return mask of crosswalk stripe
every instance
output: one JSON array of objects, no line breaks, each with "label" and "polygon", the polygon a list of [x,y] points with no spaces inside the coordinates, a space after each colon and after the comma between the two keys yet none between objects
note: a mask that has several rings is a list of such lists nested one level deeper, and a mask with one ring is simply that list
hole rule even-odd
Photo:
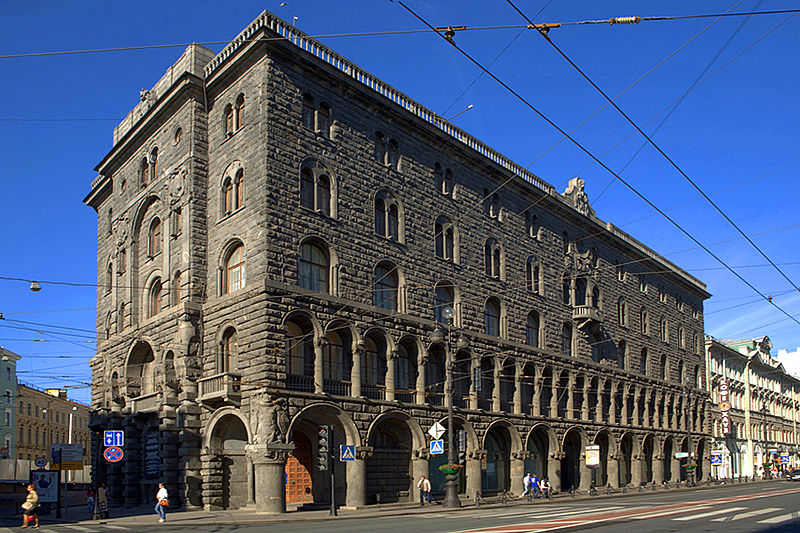
[{"label": "crosswalk stripe", "polygon": [[735,521],[753,517],[778,511],[782,511],[784,508],[765,508],[761,509],[757,509],[746,513],[737,514],[731,518],[726,517],[713,519],[711,520],[716,522]]},{"label": "crosswalk stripe", "polygon": [[129,528],[121,526],[114,525],[108,524],[99,524],[99,527],[118,530],[128,530]]},{"label": "crosswalk stripe", "polygon": [[758,523],[773,524],[781,523],[789,520],[799,518],[796,512],[786,514],[777,516],[759,521]]},{"label": "crosswalk stripe", "polygon": [[676,514],[683,514],[687,512],[693,512],[713,508],[710,506],[702,506],[695,506],[688,508],[674,509],[666,510],[640,515],[633,516],[632,519],[638,520],[643,519],[647,519],[654,518]]},{"label": "crosswalk stripe", "polygon": [[65,525],[67,524],[60,526],[62,527],[76,531],[87,533],[93,533],[97,530],[88,528],[82,526],[72,525]]},{"label": "crosswalk stripe", "polygon": [[748,509],[745,507],[733,507],[731,508],[723,509],[715,511],[682,517],[671,519],[674,521],[686,521],[704,518],[717,515],[730,513],[738,511]]}]

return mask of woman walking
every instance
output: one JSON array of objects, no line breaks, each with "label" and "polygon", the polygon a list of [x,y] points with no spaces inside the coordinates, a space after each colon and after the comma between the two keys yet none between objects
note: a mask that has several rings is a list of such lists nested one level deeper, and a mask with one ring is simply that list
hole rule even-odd
[{"label": "woman walking", "polygon": [[155,507],[155,511],[160,515],[159,522],[163,523],[166,519],[166,507],[169,505],[167,488],[165,488],[163,483],[159,483],[159,489],[156,496],[157,502]]},{"label": "woman walking", "polygon": [[35,521],[34,528],[39,528],[39,519],[38,515],[39,501],[38,493],[36,492],[34,483],[27,486],[28,494],[26,500],[22,505],[24,511],[22,528],[28,527],[29,517],[33,517]]}]

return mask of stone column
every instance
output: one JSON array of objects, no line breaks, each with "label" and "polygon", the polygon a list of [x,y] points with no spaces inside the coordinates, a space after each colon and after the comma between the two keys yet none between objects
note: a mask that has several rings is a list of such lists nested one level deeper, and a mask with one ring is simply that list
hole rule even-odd
[{"label": "stone column", "polygon": [[585,447],[584,450],[581,454],[580,452],[579,467],[579,483],[578,490],[583,491],[589,490],[592,482],[592,472],[590,468],[586,465],[586,460]]},{"label": "stone column", "polygon": [[466,469],[466,494],[471,497],[474,497],[476,493],[482,493],[482,479],[481,462],[486,456],[486,450],[475,450],[474,452],[468,453],[468,457]]},{"label": "stone column", "polygon": [[345,507],[352,509],[356,509],[365,506],[367,501],[366,496],[366,460],[372,455],[372,448],[368,447],[356,447],[356,460],[347,462],[346,468],[347,476],[347,487],[345,501]]},{"label": "stone column", "polygon": [[124,432],[125,451],[124,480],[123,499],[125,507],[133,507],[143,504],[142,483],[142,447],[141,434],[132,415],[125,417],[123,422]]},{"label": "stone column", "polygon": [[286,461],[295,447],[294,444],[274,443],[259,443],[245,446],[245,451],[254,468],[254,477],[255,505],[257,513],[272,514],[281,514],[286,512],[285,473]]},{"label": "stone column", "polygon": [[634,388],[633,401],[633,416],[632,425],[636,426],[639,425],[640,415],[639,402],[642,395],[643,395],[641,390],[637,388]]},{"label": "stone column", "polygon": [[428,360],[426,357],[419,358],[417,368],[418,368],[416,384],[415,402],[420,405],[424,405],[427,403],[426,398],[426,364]]},{"label": "stone column", "polygon": [[550,409],[549,418],[557,418],[558,414],[558,386],[560,383],[560,376],[558,382],[556,379],[555,372],[551,381],[551,392]]},{"label": "stone column", "polygon": [[387,369],[385,379],[386,388],[385,397],[386,401],[391,401],[395,400],[395,368],[398,350],[394,349],[388,354],[387,361]]},{"label": "stone column", "polygon": [[609,424],[613,424],[617,422],[616,399],[617,388],[615,382],[612,382],[611,387],[611,393],[609,399]]},{"label": "stone column", "polygon": [[582,393],[581,416],[581,421],[589,421],[590,416],[589,411],[589,399],[590,381],[588,378],[584,378],[584,384]]},{"label": "stone column", "polygon": [[565,419],[574,419],[576,418],[574,410],[574,394],[573,390],[574,386],[574,377],[571,373],[568,378],[567,384],[567,388],[565,392],[567,396]]},{"label": "stone column", "polygon": [[607,462],[608,472],[608,483],[614,488],[620,488],[619,464],[620,456],[619,452],[613,454],[609,454]]},{"label": "stone column", "polygon": [[565,456],[565,452],[555,452],[550,455],[550,460],[548,460],[548,475],[551,486],[555,491],[561,492],[563,488],[560,475],[561,469],[561,461]]},{"label": "stone column", "polygon": [[222,467],[222,456],[214,453],[210,450],[206,448],[200,456],[201,464],[202,488],[202,499],[205,511],[217,511],[223,509],[223,501],[222,484],[223,480]]},{"label": "stone column", "polygon": [[491,403],[493,412],[501,412],[501,395],[500,378],[502,371],[502,369],[496,356],[493,361],[493,382],[492,401]]},{"label": "stone column", "polygon": [[631,483],[634,487],[638,487],[641,483],[642,477],[642,464],[641,453],[639,454],[632,454],[631,461]]},{"label": "stone column", "polygon": [[645,393],[643,402],[644,404],[644,424],[642,425],[649,427],[653,427],[652,414],[650,410],[651,402],[651,393]]},{"label": "stone column", "polygon": [[663,483],[663,458],[664,458],[663,454],[655,454],[653,457],[653,461],[652,465],[653,471],[653,480],[655,484],[660,485]]},{"label": "stone column", "polygon": [[353,365],[351,371],[351,393],[353,397],[357,398],[362,396],[361,391],[361,365],[364,348],[364,344],[354,342],[352,351],[353,355]]},{"label": "stone column", "polygon": [[534,390],[532,396],[532,412],[533,416],[541,416],[541,404],[542,380],[539,369],[536,369],[534,377]]},{"label": "stone column", "polygon": [[512,452],[510,464],[510,492],[514,495],[521,495],[524,490],[523,478],[525,477],[525,461],[529,456],[531,452],[525,451],[519,452]]},{"label": "stone column", "polygon": [[632,386],[623,386],[623,393],[622,398],[621,413],[619,422],[624,425],[627,425],[629,422],[628,397],[631,393]]},{"label": "stone column", "polygon": [[322,338],[318,338],[314,340],[314,351],[315,355],[314,366],[314,393],[321,394],[324,390],[324,378],[323,365],[324,361],[323,348],[326,342],[326,340]]},{"label": "stone column", "polygon": [[513,410],[514,414],[522,414],[523,410],[522,399],[522,367],[519,363],[515,363],[515,377],[514,381],[515,387],[513,398]]},{"label": "stone column", "polygon": [[681,470],[680,465],[680,460],[675,458],[673,453],[673,457],[671,459],[671,481],[675,483],[679,483],[681,478],[680,471]]},{"label": "stone column", "polygon": [[604,389],[602,381],[598,380],[597,401],[596,409],[595,414],[595,423],[603,423],[604,401]]},{"label": "stone column", "polygon": [[[469,408],[474,410],[478,410],[478,394],[476,390],[476,385],[474,381],[476,367],[480,365],[480,361],[479,358],[472,358],[472,359],[469,365],[469,370],[470,374],[469,378]],[[480,375],[483,380],[483,375],[481,371]]]},{"label": "stone column", "polygon": [[409,503],[419,503],[419,490],[416,485],[421,476],[425,476],[428,480],[430,477],[430,466],[429,462],[430,456],[428,448],[424,448],[412,451],[412,477],[409,489]]}]

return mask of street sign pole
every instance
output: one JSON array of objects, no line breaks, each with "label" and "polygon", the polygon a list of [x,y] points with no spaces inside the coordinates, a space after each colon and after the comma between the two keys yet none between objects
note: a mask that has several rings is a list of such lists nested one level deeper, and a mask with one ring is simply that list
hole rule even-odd
[{"label": "street sign pole", "polygon": [[[335,501],[335,478],[334,474],[335,468],[335,463],[333,459],[333,453],[329,451],[330,461],[330,468],[331,490],[331,503],[330,516],[337,516],[337,513]],[[332,451],[333,443],[333,439],[334,427],[332,424],[330,427],[330,443],[329,447]]]}]

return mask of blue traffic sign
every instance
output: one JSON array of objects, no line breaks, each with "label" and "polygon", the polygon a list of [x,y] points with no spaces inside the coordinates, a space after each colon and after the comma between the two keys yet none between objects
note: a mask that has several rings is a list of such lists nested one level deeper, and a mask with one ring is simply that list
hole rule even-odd
[{"label": "blue traffic sign", "polygon": [[124,452],[122,448],[113,446],[107,448],[104,452],[104,458],[108,461],[113,463],[118,462],[122,460],[124,456]]},{"label": "blue traffic sign", "polygon": [[432,440],[430,443],[430,455],[443,454],[444,452],[444,447],[443,440]]},{"label": "blue traffic sign", "polygon": [[124,446],[124,432],[121,430],[104,430],[104,446],[108,447],[111,446],[115,446],[120,447]]},{"label": "blue traffic sign", "polygon": [[340,445],[340,461],[355,461],[355,445]]}]

